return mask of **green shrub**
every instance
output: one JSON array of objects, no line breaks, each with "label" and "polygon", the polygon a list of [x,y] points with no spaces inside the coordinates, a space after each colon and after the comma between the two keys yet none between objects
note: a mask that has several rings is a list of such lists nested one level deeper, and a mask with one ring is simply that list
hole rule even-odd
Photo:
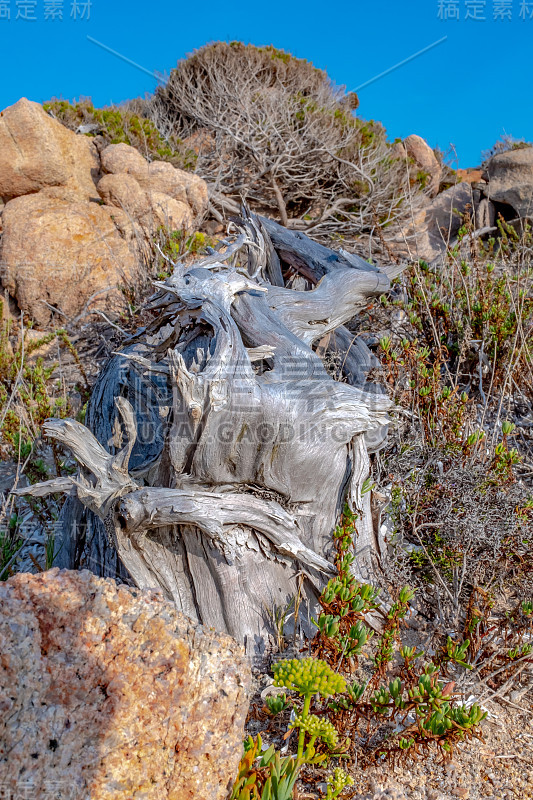
[{"label": "green shrub", "polygon": [[[231,800],[276,800],[292,798],[295,783],[302,768],[306,767],[306,780],[312,779],[314,767],[326,767],[332,759],[356,757],[360,767],[383,759],[416,758],[436,747],[445,758],[450,758],[457,744],[481,735],[481,726],[487,715],[478,703],[466,707],[454,690],[459,674],[471,670],[471,661],[479,662],[475,643],[485,632],[457,641],[448,636],[445,646],[432,655],[404,643],[403,630],[415,592],[406,585],[389,606],[379,602],[375,588],[350,579],[351,560],[357,533],[357,516],[347,508],[334,534],[337,578],[329,581],[320,598],[323,611],[315,622],[318,631],[310,644],[311,652],[324,654],[324,658],[311,657],[286,659],[273,663],[274,686],[285,688],[288,694],[269,706],[272,712],[287,719],[289,730],[299,730],[296,754],[282,758],[273,745],[261,756],[262,737],[247,741]],[[508,622],[506,641],[514,643],[505,656],[505,667],[530,654],[529,636],[533,625],[533,603],[523,603]],[[367,678],[364,682],[347,679],[346,671],[355,669],[354,659],[338,658],[344,627],[339,623],[355,614],[360,628],[367,629],[366,646],[357,650],[355,658],[364,661]],[[327,778],[326,798],[339,798],[352,779],[338,766]],[[373,639],[367,617],[369,613],[380,615],[383,621],[381,633]],[[324,619],[333,617],[338,626],[322,624]]]},{"label": "green shrub", "polygon": [[90,100],[84,99],[71,103],[64,100],[53,99],[43,104],[43,108],[68,128],[76,131],[81,126],[92,126],[92,130],[86,134],[90,136],[101,135],[108,144],[125,143],[137,148],[147,160],[165,160],[182,169],[195,170],[196,156],[193,150],[187,147],[175,135],[166,139],[161,135],[152,121],[129,108],[127,104],[96,109]]}]

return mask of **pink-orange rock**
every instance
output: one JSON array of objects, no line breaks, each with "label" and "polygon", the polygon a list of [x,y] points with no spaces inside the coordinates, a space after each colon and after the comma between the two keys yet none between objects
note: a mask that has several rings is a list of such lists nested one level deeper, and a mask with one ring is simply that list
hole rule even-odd
[{"label": "pink-orange rock", "polygon": [[137,149],[125,143],[111,144],[101,151],[101,161],[103,172],[113,174],[126,173],[132,176],[138,180],[141,180],[148,177],[148,163],[139,152]]},{"label": "pink-orange rock", "polygon": [[193,216],[190,206],[186,203],[175,199],[165,194],[157,192],[154,192],[149,195],[154,216],[158,221],[160,226],[173,230],[184,230],[188,231],[192,228]]},{"label": "pink-orange rock", "polygon": [[181,171],[182,173],[187,195],[188,202],[196,215],[197,219],[203,218],[207,212],[209,200],[208,190],[206,182],[197,174]]},{"label": "pink-orange rock", "polygon": [[95,183],[99,175],[100,163],[95,145],[88,137],[75,134],[46,113],[40,104],[23,98],[0,113],[0,195],[5,201],[24,195],[37,192],[46,187],[63,187],[82,199],[97,198]]},{"label": "pink-orange rock", "polygon": [[167,162],[156,161],[149,164],[148,179],[143,179],[141,183],[148,190],[166,194],[176,200],[188,203],[197,217],[202,218],[207,211],[208,201],[208,194],[207,185],[203,179],[194,174],[175,168]]},{"label": "pink-orange rock", "polygon": [[191,207],[196,217],[200,218],[204,216],[207,210],[208,202],[208,192],[207,185],[203,179],[196,175],[173,167],[169,162],[155,161],[149,164],[135,148],[124,143],[107,146],[101,153],[101,161],[104,172],[116,175],[126,173],[135,178],[145,191],[165,194],[180,202],[187,202]]},{"label": "pink-orange rock", "polygon": [[116,174],[107,174],[102,177],[97,186],[98,192],[105,204],[121,208],[129,214],[136,220],[144,216],[149,210],[149,201],[146,194],[135,177],[129,173],[120,173]]},{"label": "pink-orange rock", "polygon": [[[156,191],[144,190],[140,185],[138,180],[130,173],[105,174],[98,184],[98,191],[105,204],[124,210],[130,219],[130,226],[138,223],[137,228],[138,234],[146,236],[152,234],[160,225],[172,230],[188,230],[192,227],[193,213],[187,202],[185,190],[181,192],[182,200],[175,198],[173,194]],[[176,172],[171,165],[167,164],[171,171]]]},{"label": "pink-orange rock", "polygon": [[0,585],[0,784],[9,796],[65,798],[72,800],[222,800],[226,798],[241,754],[244,720],[247,709],[250,671],[241,646],[225,635],[218,635],[190,622],[159,595],[118,585],[110,579],[100,579],[86,571],[78,573],[54,569],[39,575],[19,574]]},{"label": "pink-orange rock", "polygon": [[6,204],[3,214],[3,232],[0,259],[2,263],[2,284],[16,300],[19,307],[39,325],[48,325],[53,313],[51,306],[60,310],[63,321],[81,312],[90,298],[99,293],[96,299],[101,303],[109,303],[113,294],[118,295],[117,284],[129,285],[136,280],[138,269],[137,253],[120,234],[112,219],[112,209],[94,203],[81,201],[75,202],[47,196],[46,191],[14,199]]},{"label": "pink-orange rock", "polygon": [[398,141],[393,144],[392,149],[392,153],[393,157],[403,161],[407,158],[407,151],[402,141]]},{"label": "pink-orange rock", "polygon": [[402,142],[407,153],[415,162],[422,172],[427,175],[426,187],[430,196],[433,197],[438,193],[442,172],[442,168],[432,149],[423,138],[413,133]]},{"label": "pink-orange rock", "polygon": [[188,175],[181,170],[177,170],[169,162],[157,161],[149,164],[148,171],[148,177],[141,181],[147,190],[160,193],[165,194],[179,201],[187,203],[187,194],[185,185],[183,181],[183,175]]},{"label": "pink-orange rock", "polygon": [[457,178],[459,182],[464,182],[468,183],[473,184],[477,183],[483,180],[484,170],[480,167],[478,168],[473,168],[457,169]]}]

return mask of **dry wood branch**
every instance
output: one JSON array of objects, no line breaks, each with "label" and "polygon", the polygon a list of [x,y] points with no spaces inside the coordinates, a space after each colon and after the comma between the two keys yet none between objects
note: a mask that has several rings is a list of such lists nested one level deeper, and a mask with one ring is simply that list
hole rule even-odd
[{"label": "dry wood branch", "polygon": [[299,292],[273,287],[269,288],[268,299],[269,304],[290,331],[307,344],[311,344],[324,335],[340,327],[368,304],[370,299],[386,292],[390,287],[390,282],[383,273],[361,272],[354,269],[340,269],[334,273],[328,273],[320,281],[316,288],[309,292]]},{"label": "dry wood branch", "polygon": [[[136,426],[132,407],[124,398],[118,397],[115,402],[126,429],[126,445],[114,456],[107,453],[98,441],[84,425],[72,419],[48,419],[44,426],[44,434],[69,448],[82,468],[77,479],[60,477],[25,489],[17,489],[14,493],[38,496],[65,491],[71,494],[76,488],[78,497],[86,506],[103,518],[107,516],[115,500],[123,494],[137,488],[136,482],[129,476],[128,469],[129,459],[136,440]],[[96,480],[95,486],[87,477],[86,470],[93,474]]]},{"label": "dry wood branch", "polygon": [[150,528],[181,524],[195,525],[206,533],[215,541],[221,544],[228,555],[228,550],[236,547],[225,531],[237,525],[243,525],[264,534],[277,551],[283,555],[301,561],[304,566],[331,574],[335,572],[330,562],[312,551],[302,543],[298,535],[299,527],[297,518],[289,514],[275,501],[267,502],[250,494],[203,492],[197,489],[186,491],[156,488],[146,488],[130,494],[122,498],[118,507],[119,522],[127,535]]}]

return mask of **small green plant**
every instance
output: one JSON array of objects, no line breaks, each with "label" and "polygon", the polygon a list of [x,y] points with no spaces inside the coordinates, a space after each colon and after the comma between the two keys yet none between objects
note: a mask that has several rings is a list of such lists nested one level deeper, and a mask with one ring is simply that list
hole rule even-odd
[{"label": "small green plant", "polygon": [[[471,671],[473,659],[478,666],[489,638],[504,638],[496,657],[489,658],[487,669],[503,664],[502,681],[530,657],[533,664],[533,602],[525,599],[508,617],[506,631],[491,631],[488,614],[492,601],[483,595],[471,598],[470,617],[464,629],[472,634],[455,640],[448,636],[443,646],[431,655],[403,641],[403,631],[415,593],[409,586],[403,587],[391,605],[378,604],[376,589],[348,578],[357,527],[357,517],[347,508],[334,535],[338,578],[330,580],[321,597],[323,612],[314,623],[318,629],[310,648],[324,654],[324,658],[309,657],[280,660],[273,665],[274,686],[297,694],[293,701],[285,695],[266,699],[269,715],[282,714],[292,706],[289,730],[298,730],[296,754],[283,759],[271,746],[262,757],[249,741],[232,797],[234,800],[293,797],[279,794],[279,787],[292,792],[301,767],[323,765],[330,758],[349,758],[357,751],[359,764],[366,765],[378,759],[418,758],[436,748],[446,760],[451,758],[457,744],[482,735],[482,725],[488,713],[478,703],[468,706],[461,702],[455,690],[458,673],[462,670]],[[351,614],[359,614],[356,624],[366,632],[366,647],[357,649],[357,658],[364,659],[368,680],[350,682],[338,671],[341,664],[348,668],[350,664],[339,659],[339,650],[344,647],[342,621]],[[338,767],[327,780],[326,799],[340,797],[352,779]],[[383,626],[379,636],[373,638],[365,615],[369,612],[382,616]]]},{"label": "small green plant", "polygon": [[[339,692],[327,702],[330,720],[336,727],[354,734],[362,721],[377,733],[391,721],[396,721],[398,731],[372,753],[393,757],[417,755],[433,743],[447,756],[452,753],[454,744],[466,737],[480,735],[479,726],[486,714],[477,705],[469,709],[455,702],[453,695],[454,682],[444,679],[447,666],[452,663],[458,667],[471,669],[467,660],[470,644],[468,639],[458,643],[449,638],[442,653],[429,658],[424,652],[402,642],[402,628],[415,593],[409,586],[403,587],[388,611],[377,604],[375,590],[369,586],[332,579],[321,597],[321,603],[327,612],[332,602],[337,602],[338,615],[323,613],[315,623],[318,629],[313,645],[336,663],[342,640],[339,636],[341,620],[353,612],[352,602],[360,615],[358,635],[351,638],[368,642],[368,652],[358,648],[357,655],[365,658],[372,671],[370,679],[365,683],[346,684],[344,692]],[[334,534],[337,551],[336,567],[340,578],[347,578],[356,534],[356,518],[347,508],[341,522]],[[383,629],[377,640],[373,640],[365,615],[369,610],[384,617]],[[406,723],[410,715],[415,719],[415,723]],[[391,672],[390,680],[384,682],[386,675]],[[333,644],[328,648],[328,636]],[[396,666],[399,657],[402,666]]]},{"label": "small green plant", "polygon": [[8,524],[4,527],[0,527],[0,580],[6,580],[16,572],[16,558],[24,542],[20,527],[22,520],[16,513],[13,513],[8,520]]},{"label": "small green plant", "polygon": [[409,610],[409,603],[413,599],[415,592],[410,587],[406,586],[400,592],[398,599],[392,606],[388,613],[383,632],[378,641],[373,661],[376,667],[376,676],[383,676],[387,670],[387,666],[392,662],[396,646],[401,641],[400,636],[400,624],[407,614]]},{"label": "small green plant", "polygon": [[523,601],[521,605],[521,611],[525,618],[533,618],[533,602],[527,601]]},{"label": "small green plant", "polygon": [[503,441],[498,443],[495,447],[491,468],[494,476],[500,484],[503,482],[511,482],[515,480],[514,467],[522,461],[521,457],[516,448],[509,448],[507,444],[507,438],[504,433]]},{"label": "small green plant", "polygon": [[[273,666],[274,680],[274,686],[283,687],[296,692],[303,698],[303,707],[291,725],[299,729],[298,750],[298,758],[310,763],[318,763],[318,759],[323,761],[326,756],[315,757],[315,743],[319,738],[332,750],[338,743],[337,732],[330,723],[310,713],[310,704],[314,695],[327,698],[345,690],[346,682],[344,678],[333,671],[325,661],[313,658],[281,660]],[[305,741],[308,735],[308,742],[304,752]]]},{"label": "small green plant", "polygon": [[265,700],[266,706],[269,712],[274,716],[281,713],[288,707],[288,703],[286,693],[281,695],[267,696]]},{"label": "small green plant", "polygon": [[48,535],[46,539],[45,546],[45,564],[44,566],[45,570],[51,569],[54,565],[55,558],[57,557],[59,551],[56,553],[56,539],[55,534],[52,530]]},{"label": "small green plant", "polygon": [[442,661],[453,662],[467,669],[472,669],[471,665],[466,662],[465,660],[469,651],[470,645],[470,639],[465,639],[460,645],[452,640],[452,638],[448,635],[446,645],[446,651],[443,657]]},{"label": "small green plant", "polygon": [[[327,759],[327,753],[316,756],[316,749],[315,744],[317,740],[323,742],[331,752],[337,747],[339,740],[337,731],[333,724],[327,720],[316,715],[303,712],[299,716],[298,713],[291,724],[291,728],[299,730],[298,758],[303,758],[306,763],[311,764],[317,764]],[[304,744],[307,738],[307,743],[304,749]]]},{"label": "small green plant", "polygon": [[[0,455],[17,460],[30,483],[49,480],[52,471],[41,453],[38,441],[42,424],[49,417],[66,417],[70,410],[62,382],[55,381],[57,364],[45,362],[44,358],[35,351],[55,341],[70,354],[82,377],[78,388],[82,397],[88,397],[89,389],[88,380],[78,353],[66,331],[59,329],[31,339],[27,335],[29,327],[17,320],[3,319],[3,304],[0,300]],[[18,554],[24,542],[16,513],[12,513],[8,524],[0,528],[0,574],[4,580],[16,572]],[[46,529],[57,521],[59,511],[56,498],[27,498],[26,502],[41,525]],[[54,560],[54,538],[52,533],[46,540],[43,564],[35,563],[36,569],[51,568]],[[56,475],[63,474],[65,469],[54,442],[51,447]],[[29,558],[34,559],[33,553],[29,553]]]},{"label": "small green plant", "polygon": [[345,771],[340,768],[336,768],[332,776],[328,776],[327,781],[326,800],[333,800],[339,797],[344,789],[348,786],[353,785],[353,779]]},{"label": "small green plant", "polygon": [[371,586],[359,583],[350,572],[354,557],[353,539],[355,535],[356,517],[346,505],[340,525],[334,530],[333,539],[336,551],[335,562],[337,577],[330,579],[319,599],[322,610],[317,620],[312,620],[318,629],[318,633],[312,644],[313,652],[318,655],[333,654],[337,657],[337,667],[341,666],[345,660],[356,660],[374,634],[363,622],[365,615],[378,608],[379,591]]},{"label": "small green plant", "polygon": [[218,241],[199,230],[189,235],[185,230],[170,230],[161,226],[155,233],[154,240],[154,271],[158,280],[165,280],[171,273],[173,264],[179,260],[183,259],[192,254],[207,253]]},{"label": "small green plant", "polygon": [[[303,700],[302,708],[293,707],[295,712],[290,727],[299,731],[297,755],[282,757],[272,744],[263,754],[260,734],[255,741],[250,736],[245,742],[245,751],[241,760],[238,775],[234,785],[230,800],[291,800],[299,772],[304,764],[320,764],[328,758],[328,752],[317,753],[318,743],[336,755],[339,739],[336,727],[328,720],[309,712],[313,696],[328,698],[345,689],[346,685],[345,679],[331,670],[327,663],[313,658],[280,660],[273,666],[274,686],[283,687],[298,694]],[[328,797],[337,797],[349,781],[342,771],[336,771],[331,782]],[[271,714],[281,713],[289,705],[285,695],[265,699]]]},{"label": "small green plant", "polygon": [[[8,455],[24,463],[30,458],[35,438],[39,435],[42,424],[48,417],[66,417],[69,411],[68,404],[59,387],[52,384],[57,367],[56,363],[46,364],[43,357],[39,356],[34,360],[29,359],[35,351],[55,340],[70,353],[79,370],[82,380],[79,390],[83,397],[87,398],[90,390],[88,379],[77,351],[65,330],[59,329],[27,342],[24,328],[16,331],[11,320],[2,320],[0,330],[0,443],[6,446]],[[31,481],[45,480],[49,477],[43,459],[33,460],[26,468]],[[56,447],[52,445],[58,475],[60,470]],[[0,299],[0,320],[2,316],[3,303]]]},{"label": "small green plant", "polygon": [[[337,719],[354,733],[361,721],[374,728],[376,732],[383,728],[391,721],[395,721],[399,729],[396,734],[387,736],[384,743],[366,755],[394,757],[401,755],[414,756],[427,749],[433,743],[447,756],[451,755],[455,743],[469,737],[480,735],[479,725],[487,715],[477,704],[469,708],[453,701],[453,682],[439,680],[440,674],[438,666],[430,660],[426,662],[421,671],[405,660],[398,676],[370,691],[370,685],[353,687],[355,691],[330,703],[329,707],[334,714],[333,721]],[[414,722],[407,721],[414,717]]]},{"label": "small green plant", "polygon": [[[405,338],[395,348],[389,338],[379,340],[382,353],[382,362],[391,391],[399,403],[409,405],[415,412],[420,420],[426,440],[433,444],[457,445],[463,442],[465,425],[468,409],[468,395],[447,384],[445,366],[449,358],[449,352],[443,343],[433,354],[430,349],[416,338],[412,340]],[[415,328],[418,324],[418,316],[410,321]]]},{"label": "small green plant", "polygon": [[238,775],[229,800],[291,800],[297,778],[303,762],[290,756],[284,757],[271,745],[266,751],[262,752],[262,740],[259,734],[256,739],[248,737],[244,744],[244,753],[240,762]]}]

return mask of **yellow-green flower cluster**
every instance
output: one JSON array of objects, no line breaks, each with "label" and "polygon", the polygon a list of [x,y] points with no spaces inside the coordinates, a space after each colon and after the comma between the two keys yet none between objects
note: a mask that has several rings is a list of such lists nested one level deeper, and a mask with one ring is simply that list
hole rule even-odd
[{"label": "yellow-green flower cluster", "polygon": [[338,797],[338,796],[346,786],[353,785],[353,779],[342,769],[339,767],[334,770],[334,773],[327,778],[327,800]]},{"label": "yellow-green flower cluster", "polygon": [[312,740],[319,738],[330,748],[335,747],[338,743],[338,734],[336,728],[327,720],[312,714],[305,716],[297,715],[291,724],[290,728],[298,728],[304,731],[310,736]]},{"label": "yellow-green flower cluster", "polygon": [[287,688],[298,692],[302,695],[307,696],[317,693],[324,697],[328,697],[340,692],[344,692],[346,688],[346,682],[344,678],[331,670],[328,664],[323,660],[311,658],[293,659],[280,661],[273,666],[274,678],[274,686]]}]

